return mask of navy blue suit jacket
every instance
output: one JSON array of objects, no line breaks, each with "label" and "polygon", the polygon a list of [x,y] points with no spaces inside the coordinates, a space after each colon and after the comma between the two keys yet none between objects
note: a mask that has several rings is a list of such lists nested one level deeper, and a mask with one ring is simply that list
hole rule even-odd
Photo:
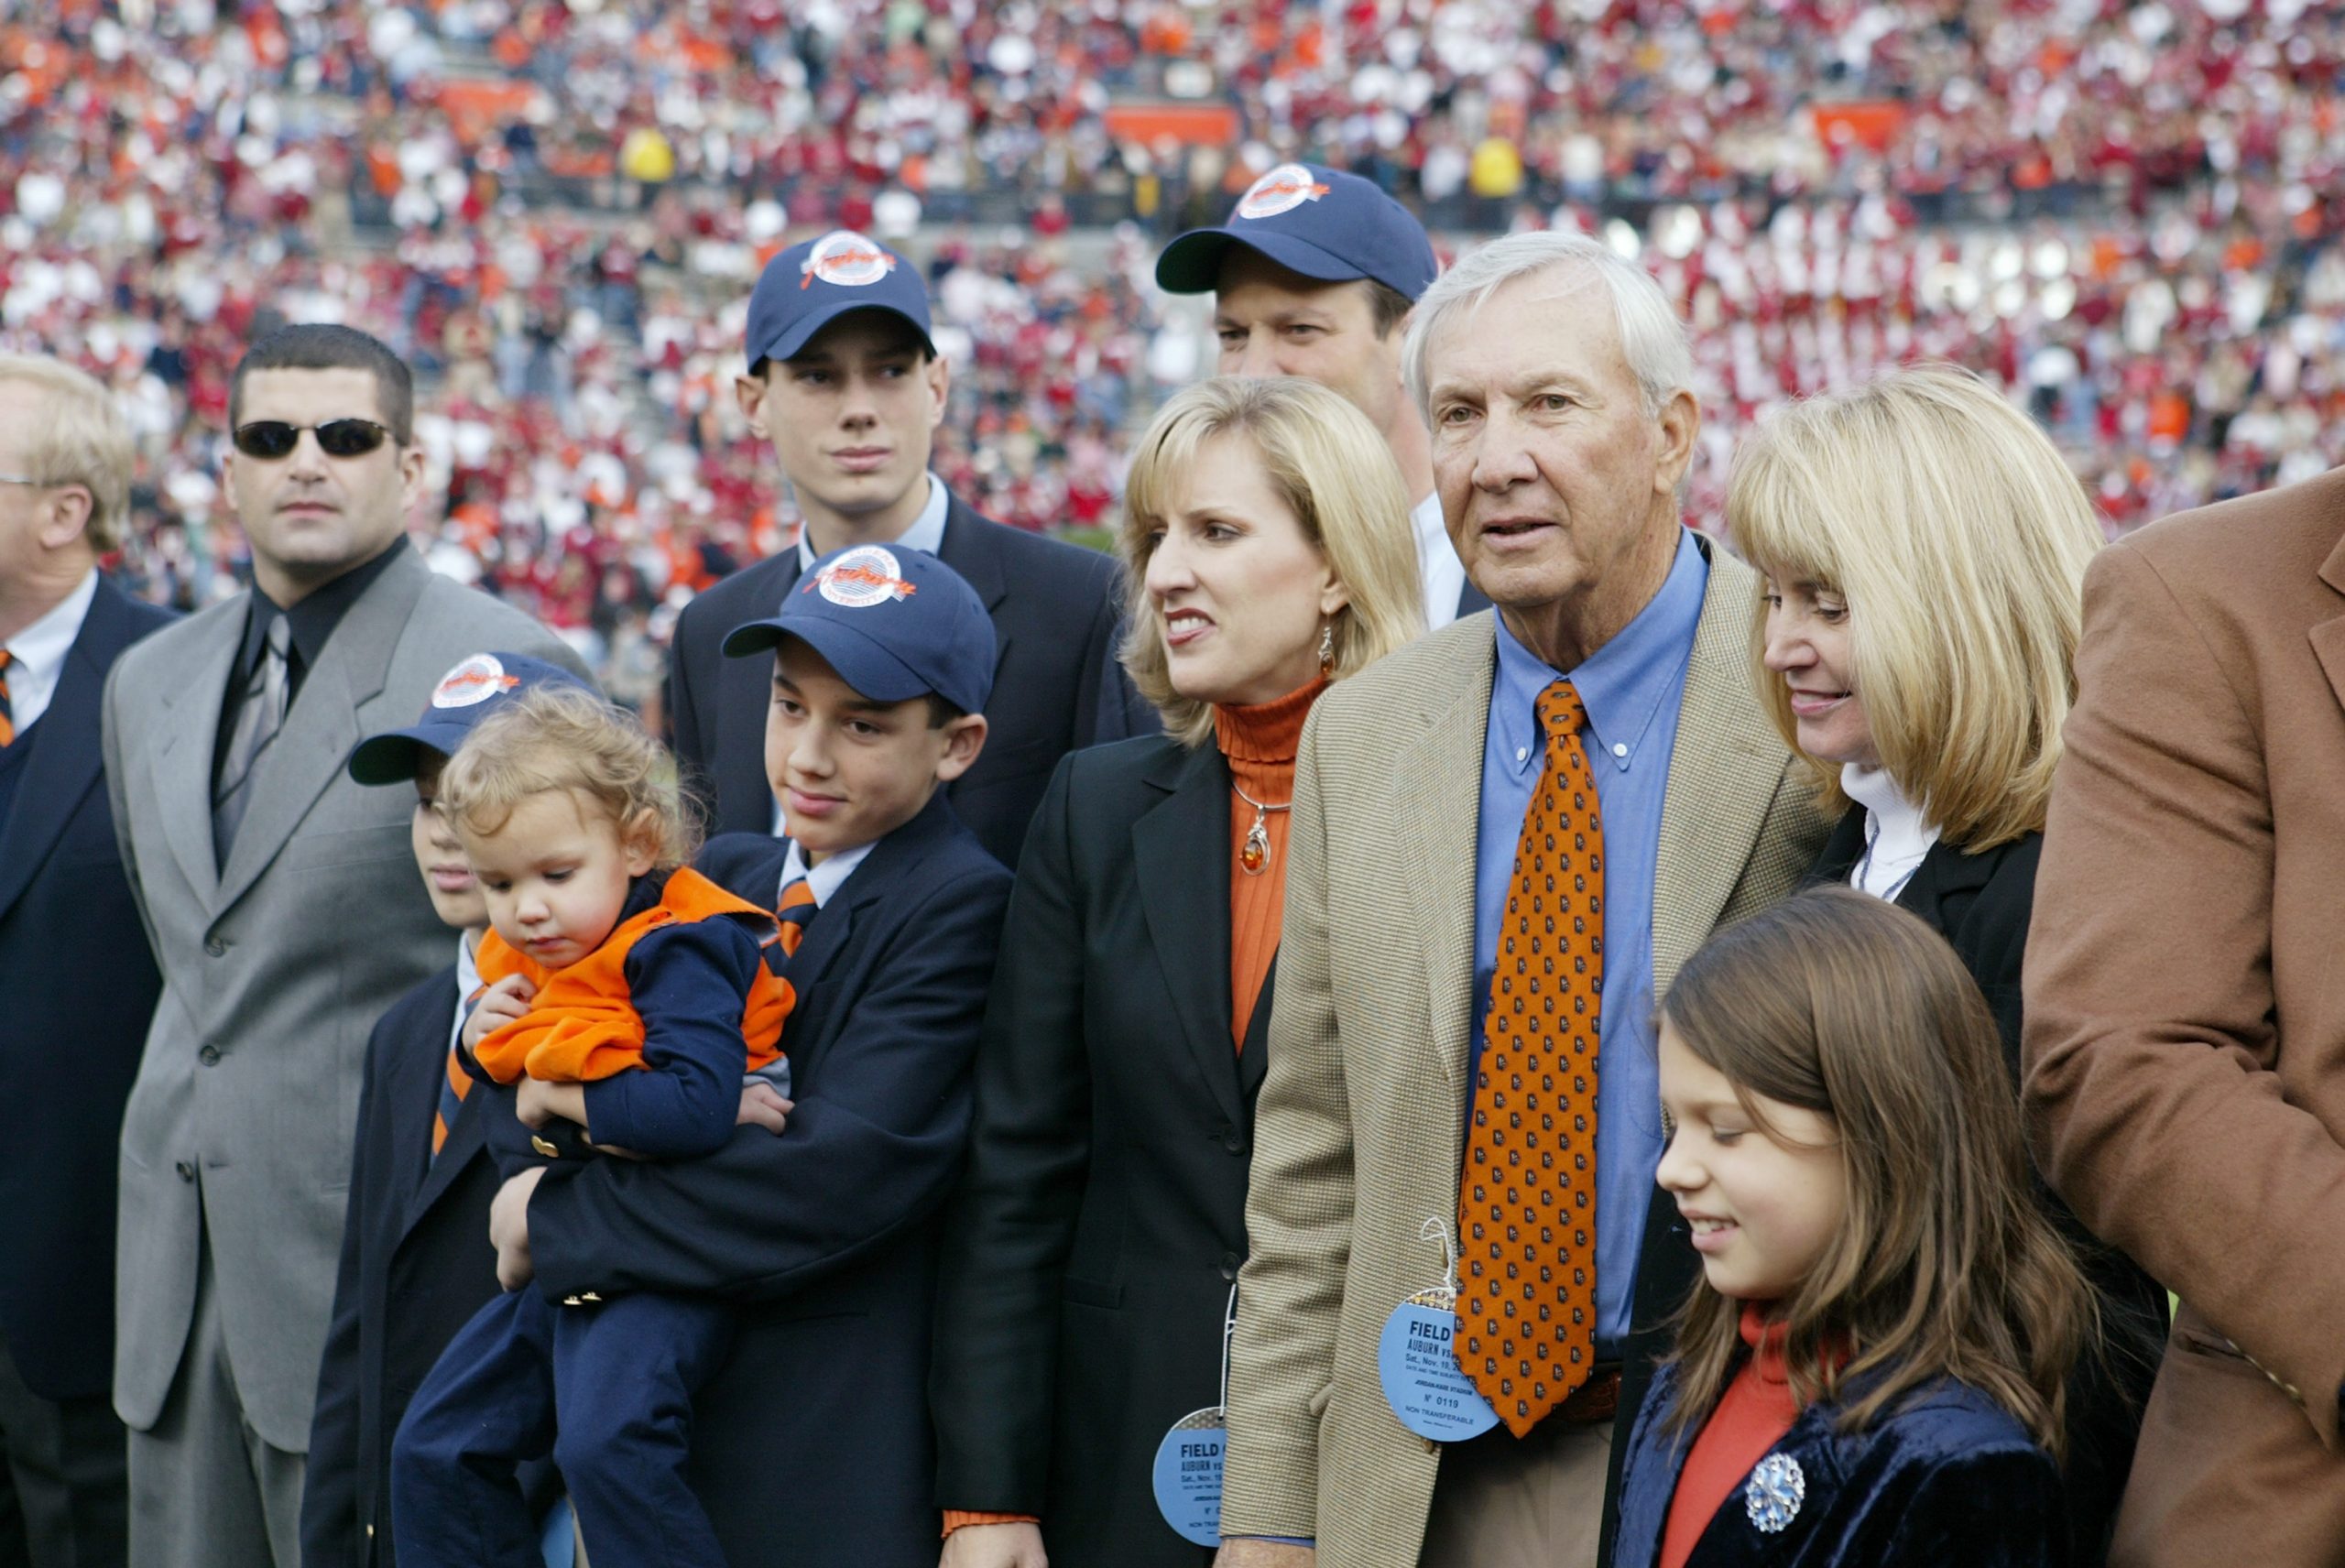
[{"label": "navy blue suit jacket", "polygon": [[301,1511],[302,1568],[355,1568],[393,1563],[388,1476],[390,1443],[414,1393],[454,1334],[498,1290],[487,1224],[499,1177],[482,1134],[496,1096],[477,1088],[465,1099],[441,1155],[431,1158],[431,1140],[458,1000],[453,964],[408,992],[378,1022],[368,1043],[334,1304],[320,1373]]},{"label": "navy blue suit jacket", "polygon": [[175,617],[129,597],[102,577],[48,709],[20,744],[29,747],[0,839],[0,976],[6,976],[6,1003],[0,1007],[0,1104],[18,1108],[8,1137],[0,1142],[0,1334],[27,1386],[51,1400],[105,1395],[113,1364],[116,1165],[123,1112],[161,984],[124,870],[100,760],[101,698],[106,677],[120,652]]},{"label": "navy blue suit jacket", "polygon": [[[1747,1501],[1748,1480],[1729,1493],[1687,1558],[1687,1568],[1902,1568],[1911,1564],[1962,1564],[1964,1568],[2064,1568],[2069,1562],[2067,1508],[2058,1468],[2012,1416],[1976,1389],[1943,1379],[1916,1390],[1865,1432],[1844,1435],[1835,1430],[1838,1409],[1820,1403],[1805,1409],[1761,1465],[1780,1456],[1795,1467],[1805,1492],[1788,1520],[1771,1530],[1755,1521]],[[1655,1568],[1677,1479],[1695,1431],[1664,1432],[1663,1422],[1675,1403],[1675,1368],[1659,1372],[1627,1445],[1613,1561],[1622,1568]]]},{"label": "navy blue suit jacket", "polygon": [[[946,789],[955,812],[996,860],[1013,866],[1043,790],[1060,757],[1070,750],[1158,730],[1159,719],[1133,692],[1115,657],[1119,634],[1116,563],[1106,556],[993,522],[954,499],[938,556],[972,585],[993,620],[998,647],[995,680],[986,711],[989,739],[976,764]],[[776,809],[764,765],[765,718],[771,701],[771,659],[725,658],[723,638],[740,624],[774,615],[801,570],[794,547],[727,578],[694,599],[679,618],[671,649],[668,702],[675,748],[687,772],[714,800],[713,828],[719,833],[769,833]]]},{"label": "navy blue suit jacket", "polygon": [[[538,1287],[552,1299],[645,1290],[721,1297],[739,1306],[732,1355],[695,1403],[691,1474],[733,1568],[933,1568],[939,1549],[933,1437],[925,1392],[940,1211],[959,1171],[971,1119],[973,1059],[1011,878],[939,799],[878,844],[813,920],[789,969],[800,999],[784,1032],[796,1105],[781,1135],[745,1127],[714,1156],[682,1162],[556,1161],[535,1191],[528,1216]],[[730,835],[708,845],[699,868],[739,896],[769,905],[777,896],[785,844],[766,835]]]}]

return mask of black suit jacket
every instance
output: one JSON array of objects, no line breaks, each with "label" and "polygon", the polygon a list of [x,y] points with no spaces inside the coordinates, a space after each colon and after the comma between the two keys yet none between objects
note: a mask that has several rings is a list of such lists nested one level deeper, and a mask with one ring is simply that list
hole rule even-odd
[{"label": "black suit jacket", "polygon": [[1224,1316],[1247,1247],[1245,1215],[1254,1101],[1267,1064],[1271,986],[1254,1007],[1242,1055],[1233,1039],[1230,976],[1229,777],[1219,751],[1154,736],[1079,753],[1060,762],[1029,837],[986,1017],[970,1165],[949,1215],[932,1394],[939,1435],[938,1502],[950,1508],[1038,1514],[1053,1564],[1196,1568],[1213,1556],[1171,1530],[1153,1504],[1150,1472],[1158,1443],[1179,1418],[1219,1401]]},{"label": "black suit jacket", "polygon": [[[2167,1333],[2168,1303],[2165,1291],[2128,1258],[2097,1240],[2040,1177],[2035,1183],[2040,1203],[2076,1250],[2100,1298],[2108,1364],[2086,1367],[2070,1383],[2070,1441],[2067,1491],[2077,1562],[2100,1563],[2130,1466],[2140,1421]],[[2022,974],[2044,835],[2033,832],[2009,843],[1970,853],[1942,843],[1933,845],[1894,901],[1944,935],[1979,985],[1995,1018],[2016,1094],[2022,1081],[2020,1045],[2023,1025]],[[1811,873],[1811,882],[1845,883],[1864,851],[1865,810],[1852,806],[1837,823]]]},{"label": "black suit jacket", "polygon": [[389,1479],[391,1440],[416,1389],[458,1331],[498,1291],[495,1251],[488,1240],[489,1209],[500,1182],[482,1134],[496,1096],[477,1089],[466,1097],[439,1158],[431,1155],[431,1138],[458,1003],[453,964],[406,993],[378,1022],[369,1039],[333,1309],[321,1367],[301,1510],[302,1568],[359,1568],[393,1563]]},{"label": "black suit jacket", "polygon": [[[717,1154],[690,1162],[561,1161],[549,1168],[529,1207],[536,1284],[556,1301],[588,1291],[658,1290],[719,1297],[739,1305],[731,1356],[695,1402],[690,1475],[733,1568],[933,1568],[939,1551],[933,1448],[925,1388],[940,1212],[963,1159],[969,1125],[972,1064],[1010,879],[939,799],[882,842],[814,918],[789,967],[801,998],[783,1033],[796,1106],[782,1135],[746,1127]],[[703,852],[701,869],[738,895],[770,906],[787,845],[761,833],[716,839]]]},{"label": "black suit jacket", "polygon": [[106,676],[122,650],[175,617],[132,599],[102,577],[46,712],[21,744],[29,746],[0,842],[0,969],[7,998],[0,1009],[0,1104],[17,1108],[8,1137],[0,1142],[0,1334],[27,1386],[50,1400],[103,1396],[110,1388],[113,1363],[116,1167],[122,1115],[161,984],[124,870],[106,789],[101,786],[101,698]]},{"label": "black suit jacket", "polygon": [[[1040,795],[1060,757],[1071,750],[1157,729],[1157,718],[1136,698],[1114,657],[1119,634],[1115,563],[1108,557],[992,522],[954,499],[938,556],[970,583],[991,615],[998,645],[995,680],[986,711],[989,735],[979,761],[947,789],[955,812],[998,861],[1014,866]],[[722,641],[735,626],[775,615],[801,570],[794,547],[736,574],[695,598],[679,617],[671,650],[669,701],[676,753],[713,802],[715,832],[770,833],[776,810],[764,763],[765,718],[771,701],[771,659],[724,658]]]}]

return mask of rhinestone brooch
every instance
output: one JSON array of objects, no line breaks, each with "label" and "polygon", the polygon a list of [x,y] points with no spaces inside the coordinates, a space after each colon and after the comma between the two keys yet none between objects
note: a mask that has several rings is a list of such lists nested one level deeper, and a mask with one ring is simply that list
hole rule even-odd
[{"label": "rhinestone brooch", "polygon": [[1760,1531],[1771,1534],[1782,1531],[1796,1516],[1805,1498],[1805,1486],[1804,1473],[1796,1461],[1786,1454],[1773,1454],[1763,1458],[1751,1474],[1743,1492],[1746,1509],[1751,1524]]}]

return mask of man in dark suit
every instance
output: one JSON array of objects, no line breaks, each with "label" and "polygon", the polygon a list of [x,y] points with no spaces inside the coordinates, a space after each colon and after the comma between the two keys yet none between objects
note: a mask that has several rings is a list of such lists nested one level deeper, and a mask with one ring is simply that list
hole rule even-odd
[{"label": "man in dark suit", "polygon": [[0,1149],[0,1565],[74,1568],[123,1563],[125,1551],[125,1435],[110,1405],[116,1131],[160,985],[122,867],[101,772],[100,701],[105,676],[119,652],[172,617],[127,597],[98,573],[97,557],[121,541],[133,457],[127,428],[99,383],[54,361],[0,355],[0,966],[8,1001],[0,1010],[0,1103],[28,1108]]},{"label": "man in dark suit", "polygon": [[1471,581],[1448,536],[1434,483],[1430,439],[1423,416],[1402,385],[1402,344],[1415,303],[1440,270],[1430,239],[1417,219],[1369,180],[1314,165],[1285,164],[1268,171],[1240,197],[1225,226],[1183,233],[1160,256],[1155,271],[1159,287],[1173,294],[1214,293],[1218,374],[1241,376],[1294,376],[1327,387],[1358,408],[1385,437],[1414,503],[1412,522],[1429,630],[1491,605]]},{"label": "man in dark suit", "polygon": [[717,832],[771,832],[776,811],[763,761],[769,675],[756,660],[725,660],[720,646],[733,627],[774,615],[814,556],[859,543],[913,548],[937,554],[976,589],[994,624],[998,646],[987,746],[978,764],[947,790],[955,812],[1002,863],[1013,866],[1053,768],[1066,751],[1155,729],[1155,718],[1131,691],[1114,656],[1118,637],[1114,564],[1108,558],[992,522],[954,498],[927,465],[949,388],[949,369],[933,345],[926,289],[911,264],[863,236],[842,231],[781,252],[767,267],[750,301],[747,375],[736,380],[736,397],[753,430],[771,442],[806,522],[802,542],[704,593],[682,612],[674,634],[669,704],[677,755],[714,800]]}]

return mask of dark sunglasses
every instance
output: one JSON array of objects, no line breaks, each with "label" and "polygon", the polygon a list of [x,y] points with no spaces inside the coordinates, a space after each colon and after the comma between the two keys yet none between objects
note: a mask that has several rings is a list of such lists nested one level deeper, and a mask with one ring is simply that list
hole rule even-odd
[{"label": "dark sunglasses", "polygon": [[315,425],[300,425],[277,420],[252,421],[236,427],[231,438],[237,451],[252,458],[267,460],[280,459],[293,452],[302,430],[314,430],[320,448],[329,456],[350,459],[379,449],[392,433],[383,425],[364,419],[344,418]]}]

